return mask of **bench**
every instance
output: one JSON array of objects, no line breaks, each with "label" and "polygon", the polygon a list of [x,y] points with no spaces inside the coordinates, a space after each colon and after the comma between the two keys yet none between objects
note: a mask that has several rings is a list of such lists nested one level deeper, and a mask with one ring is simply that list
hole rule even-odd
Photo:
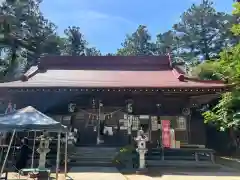
[{"label": "bench", "polygon": [[193,152],[195,159],[195,161],[199,161],[200,158],[198,157],[201,155],[206,155],[206,154],[210,156],[210,159],[212,163],[215,163],[214,155],[215,151],[211,149],[203,148],[182,148],[178,149],[164,149],[164,153],[163,151],[164,155],[166,151],[166,153],[187,153],[192,154]]},{"label": "bench", "polygon": [[49,178],[51,172],[50,169],[45,169],[47,168],[42,169],[36,168],[25,168],[20,170],[19,171],[19,177],[20,179],[20,175],[24,175],[27,176],[25,175],[36,176],[34,175],[38,176],[38,178],[41,179],[41,176],[40,178],[39,176],[43,175],[46,180],[47,180],[45,176],[46,176],[47,173]]},{"label": "bench", "polygon": [[180,149],[174,148],[163,148],[165,149],[157,148],[159,149],[150,150],[149,152],[150,157],[152,156],[153,158],[159,156],[157,157],[161,157],[161,160],[191,160],[195,161],[206,160],[211,160],[212,163],[215,163],[214,154],[214,150],[205,148],[178,148]]}]

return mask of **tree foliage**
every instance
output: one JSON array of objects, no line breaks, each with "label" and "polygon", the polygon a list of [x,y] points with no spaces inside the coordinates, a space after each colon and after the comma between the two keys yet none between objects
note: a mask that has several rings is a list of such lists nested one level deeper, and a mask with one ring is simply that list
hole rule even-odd
[{"label": "tree foliage", "polygon": [[[210,122],[216,124],[222,130],[229,129],[227,128],[234,129],[239,129],[240,125],[240,118],[234,118],[234,115],[240,111],[240,43],[235,46],[230,48],[225,49],[224,51],[220,53],[220,58],[215,62],[210,62],[204,63],[205,67],[206,67],[203,71],[202,75],[206,76],[208,74],[206,70],[211,66],[215,66],[215,69],[212,69],[212,74],[218,74],[220,78],[225,80],[232,85],[231,92],[224,93],[221,98],[218,104],[212,109],[207,111],[203,114],[206,122]],[[240,17],[240,3],[236,2],[234,5],[235,9],[233,14]],[[232,31],[236,36],[240,36],[239,24],[233,26]]]},{"label": "tree foliage", "polygon": [[46,54],[49,55],[87,55],[92,56],[101,55],[100,51],[93,47],[87,47],[88,44],[80,30],[80,28],[75,26],[71,26],[64,31],[65,35],[64,37],[60,37],[56,32],[57,28],[55,24],[44,17],[39,7],[40,7],[41,0],[6,0],[0,5],[1,27],[1,31],[2,35],[0,39],[1,48],[0,49],[1,53],[0,66],[1,64],[0,73],[0,79],[7,80],[12,80],[16,79],[31,66],[37,64],[41,56]]},{"label": "tree foliage", "polygon": [[39,6],[41,2],[40,0],[25,0],[21,1],[17,0],[13,1],[9,0],[2,3],[0,7],[1,17],[4,20],[2,28],[2,33],[5,35],[1,41],[2,49],[1,49],[5,56],[2,60],[3,69],[4,69],[3,75],[5,80],[15,78],[15,75],[18,76],[23,72],[30,66],[37,63],[39,57],[44,53],[49,54],[59,52],[55,45],[58,38],[55,31],[56,27],[55,25],[46,19],[40,11]]},{"label": "tree foliage", "polygon": [[208,60],[216,55],[220,52],[222,48],[227,46],[233,44],[232,40],[233,38],[229,29],[233,21],[233,17],[231,15],[221,12],[216,12],[213,6],[213,2],[208,0],[204,0],[201,4],[198,5],[194,4],[185,12],[182,14],[180,22],[174,25],[173,27],[176,32],[184,34],[181,38],[181,42],[180,46],[182,51],[193,56],[197,56],[203,54],[207,60]]},{"label": "tree foliage", "polygon": [[118,49],[117,54],[118,55],[128,56],[131,55],[135,56],[150,55],[154,54],[154,47],[153,49],[154,44],[155,43],[151,42],[151,36],[148,31],[146,26],[142,25],[140,25],[135,32],[130,35],[127,35],[125,40],[122,44],[122,48]]},{"label": "tree foliage", "polygon": [[87,43],[83,36],[83,35],[80,31],[80,27],[72,26],[74,27],[68,27],[64,32],[66,36],[65,47],[65,53],[69,55],[76,56],[83,55],[86,48]]}]

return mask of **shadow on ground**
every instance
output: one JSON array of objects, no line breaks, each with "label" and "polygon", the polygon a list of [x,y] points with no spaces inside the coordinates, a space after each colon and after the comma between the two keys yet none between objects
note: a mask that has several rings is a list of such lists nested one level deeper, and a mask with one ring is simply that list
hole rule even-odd
[{"label": "shadow on ground", "polygon": [[[224,177],[229,180],[231,180],[230,177],[234,177],[234,180],[236,179],[236,177],[240,179],[240,172],[235,169],[234,169],[227,167],[222,166],[221,168],[208,169],[206,168],[159,168],[148,168],[148,170],[144,173],[140,175],[147,177],[154,178],[169,177],[167,178],[171,179],[175,177],[182,177],[181,179],[185,179],[183,177],[187,177],[185,178],[192,177],[190,178],[197,177],[202,177],[203,179],[207,177],[209,177],[210,180],[212,176],[213,177]],[[129,171],[123,170],[120,172],[130,180],[135,179],[137,178],[132,178],[132,177],[136,176],[136,171]]]}]

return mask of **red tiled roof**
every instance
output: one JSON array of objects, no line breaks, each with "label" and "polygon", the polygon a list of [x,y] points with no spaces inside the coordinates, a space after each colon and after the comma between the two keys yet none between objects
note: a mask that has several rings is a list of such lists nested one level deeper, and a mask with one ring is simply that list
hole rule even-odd
[{"label": "red tiled roof", "polygon": [[[89,58],[83,57],[73,58],[62,56],[54,60],[49,57],[43,59],[38,67],[34,67],[25,74],[25,81],[19,81],[4,83],[0,84],[0,87],[63,87],[100,88],[115,88],[119,87],[128,88],[189,88],[221,88],[225,86],[222,82],[216,81],[202,81],[195,79],[188,78],[181,74],[175,69],[171,67],[171,63],[168,56],[154,57],[133,57],[132,62],[130,57],[117,57],[113,56],[97,57],[93,57]],[[100,64],[102,60],[104,64]],[[83,58],[83,61],[80,60]]]}]

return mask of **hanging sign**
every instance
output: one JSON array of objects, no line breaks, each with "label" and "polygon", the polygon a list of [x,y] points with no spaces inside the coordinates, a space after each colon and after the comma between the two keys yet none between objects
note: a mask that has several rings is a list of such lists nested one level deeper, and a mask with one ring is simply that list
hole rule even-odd
[{"label": "hanging sign", "polygon": [[158,129],[158,124],[157,117],[156,116],[152,116],[151,119],[151,124],[152,128],[151,126],[152,131],[157,131]]},{"label": "hanging sign", "polygon": [[184,116],[187,116],[191,114],[191,112],[190,108],[183,108],[182,113]]},{"label": "hanging sign", "polygon": [[132,113],[133,112],[132,103],[128,103],[127,106],[127,111],[128,113]]},{"label": "hanging sign", "polygon": [[73,113],[75,111],[76,105],[77,104],[71,103],[68,105],[68,112]]},{"label": "hanging sign", "polygon": [[170,120],[163,120],[161,121],[162,129],[162,141],[163,147],[170,148],[171,144],[171,139],[170,135],[171,137],[170,130]]}]

